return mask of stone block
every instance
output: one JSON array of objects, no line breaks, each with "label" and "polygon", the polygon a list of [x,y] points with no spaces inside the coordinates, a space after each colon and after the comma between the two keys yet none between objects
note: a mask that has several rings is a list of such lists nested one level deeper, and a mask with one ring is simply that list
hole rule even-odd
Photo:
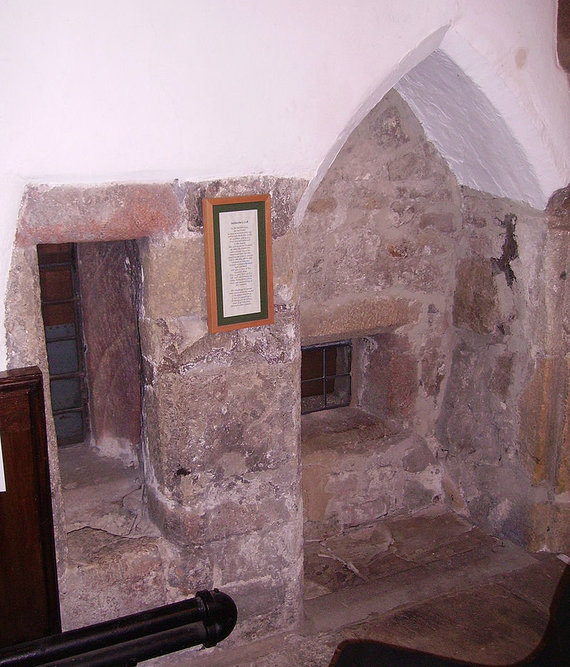
[{"label": "stone block", "polygon": [[297,290],[297,277],[295,269],[296,264],[297,240],[295,235],[291,232],[281,236],[273,241],[273,272],[274,298],[276,309],[287,307],[291,307],[296,304]]},{"label": "stone block", "polygon": [[430,167],[428,162],[421,153],[415,152],[409,152],[405,154],[397,157],[389,163],[388,168],[389,177],[391,181],[398,181],[416,179],[422,180],[430,174]]},{"label": "stone block", "polygon": [[421,312],[420,302],[399,298],[387,298],[371,294],[361,294],[324,302],[320,301],[309,301],[301,302],[300,310],[301,324],[301,337],[303,344],[341,339],[355,336],[373,334],[379,331],[417,322]]},{"label": "stone block", "polygon": [[[519,400],[519,411],[520,415],[519,436],[522,462],[536,483],[547,479],[553,482],[557,476],[557,465],[564,479],[564,466],[568,466],[567,456],[563,456],[564,431],[568,406],[568,378],[570,374],[566,363],[556,358],[539,359],[532,375],[525,385]],[[566,443],[566,453],[569,448]]]},{"label": "stone block", "polygon": [[427,446],[424,441],[418,438],[414,448],[402,458],[402,463],[403,467],[406,472],[417,473],[422,471],[431,466],[435,465],[436,461],[431,451]]},{"label": "stone block", "polygon": [[534,551],[541,551],[545,550],[557,553],[569,554],[570,549],[570,502],[555,502],[549,501],[537,503],[531,508],[532,526],[529,541],[529,548]]},{"label": "stone block", "polygon": [[206,291],[204,250],[202,237],[172,239],[167,242],[147,240],[141,243],[141,261],[144,279],[143,301],[145,316],[154,320],[194,315],[206,319]]},{"label": "stone block", "polygon": [[33,185],[27,187],[24,194],[17,235],[18,242],[22,244],[55,243],[134,239],[173,229],[182,220],[182,212],[172,187],[168,184],[115,184],[94,187]]},{"label": "stone block", "polygon": [[65,579],[67,595],[62,596],[63,627],[67,630],[138,612],[166,604],[166,593],[162,561],[158,539],[148,538],[133,539],[112,535],[103,531],[85,528],[69,534],[69,561]]},{"label": "stone block", "polygon": [[565,230],[570,230],[570,186],[556,191],[551,197],[548,203],[546,210],[548,217],[548,224],[550,228]]},{"label": "stone block", "polygon": [[239,622],[232,636],[236,639],[246,636],[257,636],[282,630],[297,621],[301,609],[302,549],[301,516],[288,524],[267,522],[261,530],[199,545],[191,544],[185,547],[162,549],[164,561],[168,568],[168,584],[171,589],[170,595],[179,598],[192,596],[196,590],[217,588],[231,595],[237,605]]},{"label": "stone block", "polygon": [[361,356],[360,364],[363,368],[358,399],[359,406],[389,424],[402,422],[413,410],[418,390],[418,363],[416,357],[411,353],[407,339],[398,335],[385,333],[366,338],[367,344]]},{"label": "stone block", "polygon": [[434,337],[421,355],[420,376],[420,384],[427,396],[431,397],[435,399],[439,396],[441,385],[446,375],[445,371],[446,367],[445,361],[445,357],[441,349],[442,345],[441,337]]},{"label": "stone block", "polygon": [[434,211],[429,211],[421,215],[419,223],[420,229],[427,228],[433,228],[441,232],[449,233],[455,231],[458,227],[459,220],[458,219],[459,216],[453,212],[444,210],[440,212]]},{"label": "stone block", "polygon": [[315,195],[311,200],[308,206],[307,211],[309,213],[320,214],[333,212],[337,207],[337,202],[334,196],[323,196]]},{"label": "stone block", "polygon": [[556,502],[551,505],[550,510],[549,530],[547,537],[547,544],[550,551],[556,553],[563,553],[567,555],[570,551],[570,502]]},{"label": "stone block", "polygon": [[177,374],[163,374],[144,400],[156,418],[148,427],[147,437],[150,444],[154,470],[161,489],[180,496],[182,479],[186,476],[207,473],[219,482],[225,478],[224,467],[238,474],[275,469],[295,459],[297,454],[297,437],[295,431],[295,416],[298,409],[297,364],[292,364],[251,367],[243,366],[200,369],[193,373]]},{"label": "stone block", "polygon": [[453,308],[453,322],[455,326],[469,329],[479,334],[489,334],[494,332],[499,321],[496,287],[493,280],[491,264],[488,259],[475,257],[462,260],[457,267],[456,278],[456,285]]},{"label": "stone block", "polygon": [[78,249],[78,267],[83,323],[83,331],[86,348],[85,357],[89,403],[89,415],[92,443],[109,456],[123,457],[127,462],[139,461],[136,452],[140,446],[141,397],[140,390],[140,352],[138,330],[138,295],[140,287],[140,267],[136,245],[132,242],[114,242],[79,244]]},{"label": "stone block", "polygon": [[198,229],[203,226],[202,215],[202,198],[211,198],[246,196],[264,194],[271,194],[271,223],[273,240],[285,234],[291,229],[295,212],[300,199],[307,185],[307,181],[295,178],[277,178],[269,176],[261,176],[247,178],[218,180],[200,183],[186,183],[184,201],[187,212],[189,229]]},{"label": "stone block", "polygon": [[193,484],[182,484],[175,495],[184,497],[174,503],[167,497],[153,489],[148,489],[149,510],[154,520],[168,538],[180,545],[203,544],[212,540],[223,540],[235,535],[241,535],[260,530],[268,523],[277,523],[291,521],[296,517],[299,508],[296,473],[291,466],[281,471],[263,474],[235,475],[221,480],[210,474],[193,475]]},{"label": "stone block", "polygon": [[506,401],[513,383],[513,353],[507,353],[498,357],[493,368],[490,380],[490,388],[501,400]]},{"label": "stone block", "polygon": [[[303,437],[302,477],[305,519],[305,537],[317,538],[337,533],[349,526],[362,525],[401,511],[411,511],[439,501],[442,495],[440,472],[434,465],[433,457],[422,438],[405,436],[395,437],[379,437],[378,427],[371,424],[332,434],[308,436]],[[402,467],[402,461],[408,462]]]},{"label": "stone block", "polygon": [[296,318],[296,309],[278,305],[275,314],[275,323],[270,326],[246,328],[234,331],[217,333],[213,335],[208,333],[206,319],[190,315],[152,321],[145,318],[141,323],[141,342],[146,353],[147,359],[153,366],[150,376],[157,377],[163,374],[185,374],[192,372],[219,370],[231,366],[246,372],[248,367],[263,364],[275,367],[296,362],[298,353],[295,344],[298,334]]},{"label": "stone block", "polygon": [[460,342],[454,350],[450,374],[446,387],[446,391],[438,422],[439,437],[445,448],[462,458],[464,462],[470,457],[473,462],[496,464],[509,457],[514,451],[513,444],[515,439],[514,406],[501,405],[500,399],[489,388],[496,359],[502,355],[502,346],[489,346],[486,341],[473,338]]},{"label": "stone block", "polygon": [[[387,108],[378,115],[374,115],[370,118],[369,122],[371,126],[371,134],[378,146],[383,149],[393,149],[408,143],[410,139],[405,129],[400,110],[395,104]],[[394,96],[392,92],[388,94]]]}]

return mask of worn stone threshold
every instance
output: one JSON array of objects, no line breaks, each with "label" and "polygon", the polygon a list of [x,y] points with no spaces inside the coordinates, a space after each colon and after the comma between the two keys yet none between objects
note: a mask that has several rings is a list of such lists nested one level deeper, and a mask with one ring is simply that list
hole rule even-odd
[{"label": "worn stone threshold", "polygon": [[120,460],[98,455],[88,444],[79,444],[60,449],[59,456],[66,524],[66,532],[70,533],[85,528],[100,530],[119,536],[127,536],[136,533],[137,524],[142,516],[142,486],[141,471],[135,466],[124,465]]}]

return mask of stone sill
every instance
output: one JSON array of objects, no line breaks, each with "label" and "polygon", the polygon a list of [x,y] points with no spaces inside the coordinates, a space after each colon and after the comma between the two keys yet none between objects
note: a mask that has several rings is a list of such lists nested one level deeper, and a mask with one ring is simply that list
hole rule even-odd
[{"label": "stone sill", "polygon": [[303,456],[309,455],[322,450],[333,450],[339,454],[360,452],[372,443],[377,447],[379,441],[396,434],[389,431],[383,422],[378,418],[357,408],[351,407],[344,407],[301,415],[301,439]]}]

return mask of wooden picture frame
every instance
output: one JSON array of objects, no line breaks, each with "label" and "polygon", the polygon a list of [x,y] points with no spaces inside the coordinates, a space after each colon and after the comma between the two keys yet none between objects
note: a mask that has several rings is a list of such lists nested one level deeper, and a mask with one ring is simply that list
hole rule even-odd
[{"label": "wooden picture frame", "polygon": [[208,321],[208,328],[211,333],[242,328],[272,324],[274,319],[270,206],[270,194],[224,198],[205,198],[202,203],[203,209]]}]

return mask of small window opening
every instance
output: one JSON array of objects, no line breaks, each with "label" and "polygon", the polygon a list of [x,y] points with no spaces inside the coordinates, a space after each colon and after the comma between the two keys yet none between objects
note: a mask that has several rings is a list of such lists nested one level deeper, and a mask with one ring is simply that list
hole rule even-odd
[{"label": "small window opening", "polygon": [[83,442],[88,429],[87,396],[85,378],[80,298],[78,278],[76,268],[76,251],[74,243],[46,244],[37,246],[42,311],[49,369],[51,400],[58,445],[63,446]]},{"label": "small window opening", "polygon": [[350,341],[341,341],[339,342],[302,347],[301,380],[301,410],[302,414],[350,405],[351,395],[351,365],[352,347]]}]

